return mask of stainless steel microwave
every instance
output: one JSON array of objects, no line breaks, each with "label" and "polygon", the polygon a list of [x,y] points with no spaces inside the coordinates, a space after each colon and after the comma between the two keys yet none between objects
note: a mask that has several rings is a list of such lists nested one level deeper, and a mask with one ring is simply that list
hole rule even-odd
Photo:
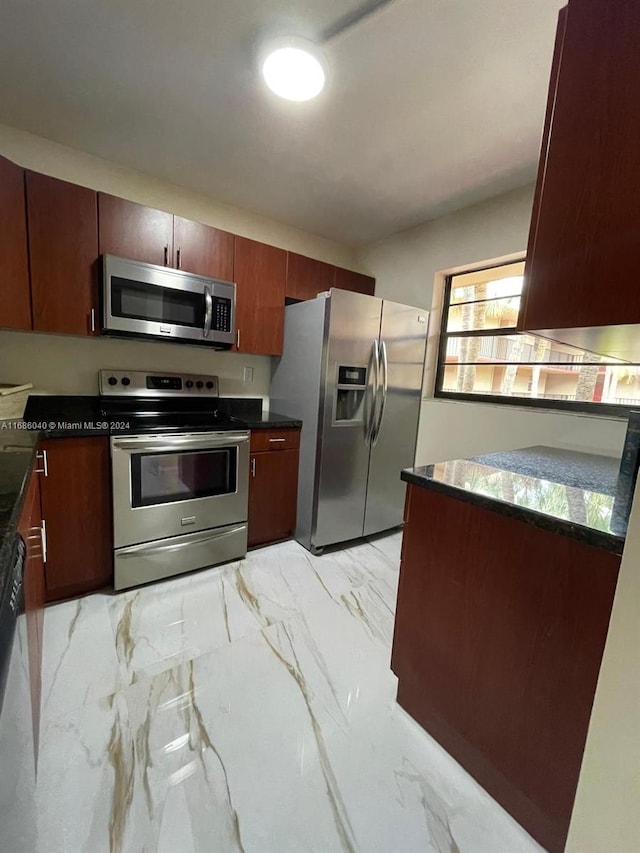
[{"label": "stainless steel microwave", "polygon": [[229,349],[235,341],[236,309],[236,283],[220,281],[178,270],[124,259],[110,255],[103,255],[102,302],[102,330],[109,334],[146,337],[202,344],[219,349]]}]

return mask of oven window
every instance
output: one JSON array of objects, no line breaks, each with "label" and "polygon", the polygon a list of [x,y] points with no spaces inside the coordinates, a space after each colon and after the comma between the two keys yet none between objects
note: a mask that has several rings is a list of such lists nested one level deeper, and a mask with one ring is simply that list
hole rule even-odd
[{"label": "oven window", "polygon": [[111,276],[111,286],[112,314],[117,317],[137,319],[197,328],[202,328],[204,324],[204,298],[203,294],[163,287]]},{"label": "oven window", "polygon": [[175,452],[134,454],[131,459],[132,491],[132,507],[140,507],[234,493],[236,489],[237,448],[222,448],[195,452]]}]

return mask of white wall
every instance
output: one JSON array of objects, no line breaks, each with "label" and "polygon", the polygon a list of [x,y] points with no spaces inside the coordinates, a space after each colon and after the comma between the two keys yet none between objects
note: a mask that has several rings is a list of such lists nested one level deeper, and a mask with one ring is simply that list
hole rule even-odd
[{"label": "white wall", "polygon": [[[97,393],[97,370],[103,367],[171,370],[218,374],[221,378],[221,394],[268,397],[270,378],[270,357],[230,353],[216,354],[197,347],[108,339],[95,339],[0,331],[0,382],[31,381],[39,392],[93,394]],[[357,268],[353,249],[277,222],[256,214],[216,202],[202,195],[133,171],[20,130],[0,124],[0,154],[27,168],[187,217],[254,239],[342,266]],[[254,382],[244,383],[241,377],[244,364],[254,367]]]},{"label": "white wall", "polygon": [[377,278],[376,293],[384,297],[431,309],[423,399],[415,463],[423,464],[536,444],[543,444],[619,456],[622,448],[626,423],[620,420],[563,413],[551,410],[434,399],[433,394],[442,296],[445,274],[495,260],[523,258],[526,247],[534,186],[527,186],[414,228],[361,250],[360,267]]},{"label": "white wall", "polygon": [[421,465],[532,445],[544,445],[621,457],[627,421],[547,410],[462,402],[431,398],[422,402],[418,445],[416,453],[416,464]]},{"label": "white wall", "polygon": [[640,511],[640,491],[636,491],[618,582],[592,714],[565,853],[632,853],[640,847]]},{"label": "white wall", "polygon": [[[77,337],[10,331],[0,331],[0,382],[30,383],[34,385],[34,393],[77,394],[98,394],[97,371],[102,368],[202,373],[220,376],[220,396],[268,397],[270,381],[270,357],[212,352],[196,346],[120,339]],[[243,369],[244,365],[253,367],[253,382],[243,382]]]}]

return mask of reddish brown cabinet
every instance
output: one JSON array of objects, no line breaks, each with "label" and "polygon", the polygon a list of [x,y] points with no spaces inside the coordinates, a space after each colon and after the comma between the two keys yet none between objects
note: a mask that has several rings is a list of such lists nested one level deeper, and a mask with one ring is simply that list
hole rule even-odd
[{"label": "reddish brown cabinet", "polygon": [[27,636],[33,732],[36,757],[38,749],[41,696],[41,674],[45,593],[44,560],[44,536],[41,509],[41,500],[39,479],[40,475],[36,469],[31,473],[19,523],[18,530],[25,543],[26,549],[23,573],[23,583],[24,605],[27,624]]},{"label": "reddish brown cabinet", "polygon": [[297,300],[303,300],[314,299],[318,293],[328,290],[334,286],[336,271],[334,266],[296,253],[288,252],[288,259],[285,297]]},{"label": "reddish brown cabinet", "polygon": [[129,259],[158,265],[173,266],[173,218],[172,214],[103,193],[98,193],[99,229],[99,254],[110,254]]},{"label": "reddish brown cabinet", "polygon": [[32,328],[27,239],[24,175],[25,169],[0,156],[0,327],[27,330]]},{"label": "reddish brown cabinet", "polygon": [[109,441],[106,436],[51,439],[41,442],[38,449],[43,472],[41,481],[42,511],[47,533],[46,590],[47,602],[113,585],[113,569],[112,508]]},{"label": "reddish brown cabinet", "polygon": [[286,539],[293,533],[296,523],[300,430],[288,429],[269,431],[256,430],[252,432],[251,445],[249,492],[248,545],[252,547]]},{"label": "reddish brown cabinet", "polygon": [[173,266],[200,275],[227,281],[233,281],[234,265],[234,235],[216,228],[174,215],[173,245],[174,249]]},{"label": "reddish brown cabinet", "polygon": [[525,293],[518,327],[522,330],[571,330],[549,336],[613,355],[639,358],[640,289],[637,285],[637,271],[640,265],[640,173],[637,141],[640,135],[640,63],[637,56],[640,39],[640,5],[636,3],[606,3],[601,0],[572,0],[560,14],[528,245],[525,274]]},{"label": "reddish brown cabinet", "polygon": [[617,580],[620,557],[574,539],[416,485],[408,486],[391,669],[399,678],[398,701],[466,770],[549,851],[560,853],[564,848]]},{"label": "reddish brown cabinet", "polygon": [[335,287],[341,289],[370,295],[374,295],[375,289],[375,278],[340,267],[336,267],[335,274]]},{"label": "reddish brown cabinet", "polygon": [[33,328],[38,331],[82,335],[99,333],[98,278],[98,240],[97,195],[93,190],[30,171],[26,174],[27,208],[33,313]]},{"label": "reddish brown cabinet", "polygon": [[237,350],[242,352],[271,355],[281,355],[283,346],[285,289],[287,265],[287,254],[284,250],[242,237],[235,237],[234,276],[237,286],[236,320],[237,332]]}]

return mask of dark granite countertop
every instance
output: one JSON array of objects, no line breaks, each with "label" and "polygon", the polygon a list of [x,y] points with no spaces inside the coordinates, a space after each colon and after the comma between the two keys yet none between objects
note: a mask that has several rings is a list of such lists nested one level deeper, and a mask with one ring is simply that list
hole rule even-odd
[{"label": "dark granite countertop", "polygon": [[300,429],[303,421],[273,412],[269,412],[261,415],[260,419],[244,419],[250,429],[284,429],[288,428],[295,429]]},{"label": "dark granite countertop", "polygon": [[4,429],[0,420],[0,595],[4,589],[5,578],[8,567],[8,559],[12,535],[17,529],[30,472],[33,463],[38,435],[28,430]]},{"label": "dark granite countertop", "polygon": [[512,451],[491,454],[404,470],[401,475],[406,482],[431,489],[584,542],[620,555],[624,545],[631,500],[629,490],[620,486],[618,475],[620,461],[616,458],[545,447],[531,447]]}]

